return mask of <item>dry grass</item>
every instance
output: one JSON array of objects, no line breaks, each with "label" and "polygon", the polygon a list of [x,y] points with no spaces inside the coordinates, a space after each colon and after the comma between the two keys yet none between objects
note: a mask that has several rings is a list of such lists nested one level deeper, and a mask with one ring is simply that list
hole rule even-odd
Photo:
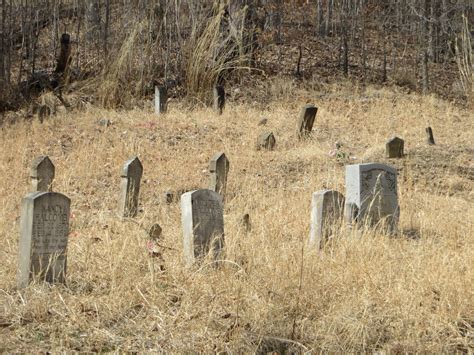
[{"label": "dry grass", "polygon": [[[433,97],[407,96],[383,90],[370,89],[360,94],[349,85],[331,88],[315,102],[319,109],[313,138],[299,143],[292,134],[300,107],[319,93],[295,90],[291,101],[277,99],[264,110],[229,104],[221,117],[208,110],[186,111],[174,105],[166,116],[158,118],[148,110],[123,112],[96,110],[54,117],[42,125],[35,121],[2,128],[0,164],[4,182],[0,187],[0,259],[0,350],[24,352],[75,350],[92,351],[135,350],[260,352],[315,351],[473,352],[474,343],[473,242],[473,115]],[[344,191],[344,165],[327,155],[338,140],[356,161],[384,161],[382,144],[395,134],[405,139],[407,158],[389,162],[399,168],[399,195],[401,207],[400,236],[392,238],[367,231],[360,234],[341,228],[322,254],[307,249],[311,193],[324,187]],[[20,292],[15,289],[19,226],[19,204],[29,189],[28,168],[34,156],[47,153],[56,164],[54,189],[71,197],[73,215],[68,252],[68,286],[34,285]],[[179,191],[208,186],[207,161],[216,151],[224,151],[232,163],[225,210],[226,264],[218,270],[208,265],[188,270],[183,263],[179,204],[165,205],[161,194],[166,190]],[[122,222],[115,217],[121,164],[136,153],[145,164],[139,217],[133,222]],[[163,254],[165,271],[159,271],[159,259],[149,259],[145,248],[146,228],[157,221],[163,228]],[[277,135],[277,149],[272,152],[256,152],[255,139],[263,129],[270,129]],[[437,146],[425,147],[424,127],[433,126]],[[248,234],[239,226],[242,214],[249,212],[253,230]],[[95,122],[103,117],[113,120],[111,128],[99,127]],[[256,125],[263,116],[269,119],[265,128]]]}]

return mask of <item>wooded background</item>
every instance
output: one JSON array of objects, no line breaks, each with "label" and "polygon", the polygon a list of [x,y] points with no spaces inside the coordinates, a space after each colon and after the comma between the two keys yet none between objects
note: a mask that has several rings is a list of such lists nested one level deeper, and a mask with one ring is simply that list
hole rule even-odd
[{"label": "wooded background", "polygon": [[[217,1],[185,0],[1,0],[0,35],[0,110],[12,109],[44,90],[51,90],[61,96],[64,91],[78,90],[91,96],[96,102],[108,107],[127,106],[131,99],[151,95],[154,85],[159,84],[175,89],[175,95],[191,97],[198,102],[206,102],[208,90],[217,83],[242,80],[242,76],[286,74],[304,78],[316,71],[333,77],[339,75],[355,78],[364,82],[386,82],[388,77],[397,84],[427,93],[434,90],[443,95],[448,91],[467,97],[472,96],[472,29],[474,3],[470,0],[405,0],[387,1],[365,0],[223,0]],[[432,87],[437,75],[431,75],[431,68],[455,74],[449,76],[450,86]],[[297,54],[289,62],[282,59],[290,48]],[[317,61],[311,66],[303,66],[307,57]],[[447,77],[440,77],[440,82],[445,82]]]}]

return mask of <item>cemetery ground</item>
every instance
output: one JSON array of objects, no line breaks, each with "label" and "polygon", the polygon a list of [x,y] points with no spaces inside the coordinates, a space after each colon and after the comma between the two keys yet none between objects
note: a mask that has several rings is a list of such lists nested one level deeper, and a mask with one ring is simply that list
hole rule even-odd
[{"label": "cemetery ground", "polygon": [[[368,88],[364,90],[342,84],[328,88],[324,95],[308,90],[281,91],[267,106],[250,102],[245,105],[228,101],[222,116],[205,107],[192,110],[172,100],[165,115],[155,116],[152,107],[119,112],[89,108],[84,111],[55,115],[41,123],[37,120],[2,126],[0,163],[3,182],[0,187],[0,346],[1,352],[149,350],[182,351],[256,352],[315,351],[472,352],[474,348],[474,205],[473,113],[433,96],[409,95],[386,89]],[[67,285],[34,284],[20,291],[16,287],[20,206],[21,199],[30,191],[29,168],[35,156],[48,155],[57,167],[52,189],[71,198]],[[377,230],[350,229],[342,222],[321,252],[308,247],[311,195],[318,190],[333,189],[344,193],[344,165],[365,162],[386,163],[398,169],[398,193],[401,213],[398,234],[390,237]],[[225,259],[217,268],[210,259],[189,269],[184,262],[179,197],[184,192],[209,186],[208,160],[218,152],[225,152],[230,162],[224,212],[225,234]],[[120,185],[120,171],[125,161],[136,154],[144,164],[138,216],[120,220],[116,215]],[[302,105],[313,103],[319,108],[311,136],[298,140],[294,128]],[[405,158],[386,159],[385,142],[395,135],[405,140]],[[154,258],[146,248],[149,227],[158,222],[164,231]],[[273,151],[255,149],[258,135],[271,130],[277,142]],[[425,127],[432,126],[436,145],[426,144]],[[244,214],[249,213],[250,231],[241,223]],[[174,193],[174,200],[168,204],[163,196],[166,191]],[[98,124],[99,120],[110,120],[110,125]]]}]

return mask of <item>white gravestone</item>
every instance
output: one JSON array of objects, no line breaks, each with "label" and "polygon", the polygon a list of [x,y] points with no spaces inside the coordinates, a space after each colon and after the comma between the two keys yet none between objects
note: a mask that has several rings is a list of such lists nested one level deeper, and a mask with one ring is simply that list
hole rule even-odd
[{"label": "white gravestone", "polygon": [[54,179],[55,175],[55,167],[51,160],[50,160],[48,156],[40,156],[33,160],[31,168],[30,174],[32,186],[32,191],[52,191],[52,183]]},{"label": "white gravestone", "polygon": [[64,283],[66,274],[68,236],[69,232],[70,199],[63,194],[52,192],[32,192],[23,199],[21,207],[21,231],[19,245],[19,267],[18,284],[19,288],[26,287],[33,278],[51,283],[56,282]]},{"label": "white gravestone", "polygon": [[134,157],[125,163],[121,172],[121,190],[119,200],[119,206],[118,213],[120,217],[135,217],[138,212],[138,207],[140,183],[143,172],[143,167],[138,157]]},{"label": "white gravestone", "polygon": [[[365,164],[350,165],[346,166],[346,199],[345,206],[346,210],[345,215],[349,218],[354,218],[358,223],[365,224],[369,226],[375,226],[381,223],[387,223],[389,232],[395,232],[398,224],[399,211],[397,187],[397,171],[392,167],[382,164],[369,163]],[[354,211],[357,211],[356,216]],[[354,221],[347,221],[351,223]]]},{"label": "white gravestone", "polygon": [[325,242],[326,242],[335,226],[341,221],[343,213],[344,203],[344,196],[337,191],[331,190],[324,190],[313,193],[311,205],[311,218],[309,244],[319,249],[323,247]]},{"label": "white gravestone", "polygon": [[223,206],[222,197],[214,191],[205,189],[201,189],[185,193],[181,197],[181,212],[183,233],[184,251],[185,260],[187,265],[193,264],[195,260],[205,257],[211,250],[215,259],[219,257],[224,244],[224,229]]},{"label": "white gravestone", "polygon": [[162,86],[155,86],[155,112],[157,115],[161,114],[166,113],[167,109],[167,103],[168,97],[167,92],[167,88]]}]

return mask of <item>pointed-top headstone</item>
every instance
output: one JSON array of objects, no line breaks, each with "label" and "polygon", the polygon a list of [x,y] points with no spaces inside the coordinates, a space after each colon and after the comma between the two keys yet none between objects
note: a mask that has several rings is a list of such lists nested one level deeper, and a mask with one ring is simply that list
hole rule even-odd
[{"label": "pointed-top headstone", "polygon": [[227,182],[227,178],[230,166],[230,163],[225,154],[221,152],[214,155],[209,164],[210,178],[210,190],[215,191],[224,197],[226,192]]},{"label": "pointed-top headstone", "polygon": [[138,210],[138,203],[140,183],[143,172],[143,167],[138,157],[131,158],[124,165],[121,171],[121,189],[119,201],[119,208],[118,212],[120,217],[136,217]]},{"label": "pointed-top headstone", "polygon": [[393,137],[393,138],[389,140],[386,144],[386,154],[387,158],[402,158],[404,155],[404,140],[398,137]]},{"label": "pointed-top headstone", "polygon": [[225,90],[223,86],[217,86],[213,87],[213,108],[216,113],[221,114],[222,114],[225,104]]},{"label": "pointed-top headstone", "polygon": [[310,104],[303,107],[298,120],[297,129],[297,133],[299,137],[302,137],[307,135],[311,132],[317,112],[317,107],[311,104]]},{"label": "pointed-top headstone", "polygon": [[51,160],[50,160],[48,156],[40,156],[33,160],[31,168],[30,174],[32,185],[32,191],[52,191],[52,183],[54,179],[55,175],[55,167]]},{"label": "pointed-top headstone", "polygon": [[261,134],[260,134],[257,139],[257,150],[273,150],[275,146],[276,142],[275,136],[274,136],[273,132],[265,132]]}]

